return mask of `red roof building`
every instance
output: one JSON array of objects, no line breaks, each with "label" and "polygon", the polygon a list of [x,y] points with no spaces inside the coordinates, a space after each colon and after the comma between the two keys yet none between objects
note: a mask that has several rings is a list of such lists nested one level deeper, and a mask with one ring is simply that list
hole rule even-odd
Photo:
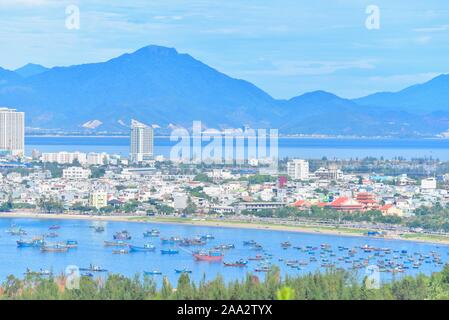
[{"label": "red roof building", "polygon": [[331,208],[338,211],[350,212],[363,211],[364,207],[363,204],[362,204],[355,200],[351,198],[345,197],[339,197],[328,205]]}]

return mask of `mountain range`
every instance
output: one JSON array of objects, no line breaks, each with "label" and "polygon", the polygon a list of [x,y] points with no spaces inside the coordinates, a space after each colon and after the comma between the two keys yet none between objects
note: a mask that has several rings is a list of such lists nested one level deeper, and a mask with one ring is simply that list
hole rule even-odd
[{"label": "mountain range", "polygon": [[288,100],[275,99],[267,93],[250,82],[230,77],[186,54],[178,53],[175,49],[151,45],[104,62],[62,67],[47,68],[32,63],[13,71],[0,68],[0,105],[15,108],[25,112],[27,128],[67,131],[128,132],[131,119],[159,125],[163,130],[174,125],[191,127],[193,120],[201,120],[203,125],[220,129],[241,127],[247,125],[256,128],[278,128],[281,134],[308,134],[382,136],[433,136],[449,130],[449,75],[441,75],[423,84],[418,84],[397,92],[383,92],[352,100],[339,97],[331,93],[320,91],[310,92]]}]

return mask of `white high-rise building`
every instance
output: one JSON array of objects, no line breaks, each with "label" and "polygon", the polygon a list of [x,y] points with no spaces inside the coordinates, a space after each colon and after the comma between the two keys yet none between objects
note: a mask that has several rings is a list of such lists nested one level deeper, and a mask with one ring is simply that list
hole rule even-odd
[{"label": "white high-rise building", "polygon": [[24,117],[25,117],[24,112],[18,112],[14,109],[0,108],[0,150],[5,150],[9,152],[15,156],[24,156],[24,126],[25,128]]},{"label": "white high-rise building", "polygon": [[297,180],[305,180],[309,179],[309,165],[308,161],[300,159],[296,159],[289,161],[287,164],[287,173],[290,178]]},{"label": "white high-rise building", "polygon": [[132,120],[131,124],[130,159],[133,162],[140,162],[144,161],[149,160],[153,157],[153,146],[154,132],[152,127],[146,125],[135,120]]}]

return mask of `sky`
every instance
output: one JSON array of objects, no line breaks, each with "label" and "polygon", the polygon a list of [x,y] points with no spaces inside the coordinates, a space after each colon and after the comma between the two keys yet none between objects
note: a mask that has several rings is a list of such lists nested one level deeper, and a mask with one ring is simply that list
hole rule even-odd
[{"label": "sky", "polygon": [[[0,0],[0,67],[13,70],[28,63],[37,63],[49,67],[104,61],[151,44],[173,47],[182,53],[187,53],[214,68],[233,77],[250,81],[276,98],[290,98],[313,90],[325,90],[347,98],[354,98],[380,91],[396,91],[413,84],[425,82],[442,73],[449,73],[449,4],[447,0],[313,0],[140,0]],[[66,27],[72,22],[73,5],[79,9],[79,28]],[[373,20],[372,6],[379,10],[378,20]],[[379,21],[378,28],[372,28],[372,21]]]}]

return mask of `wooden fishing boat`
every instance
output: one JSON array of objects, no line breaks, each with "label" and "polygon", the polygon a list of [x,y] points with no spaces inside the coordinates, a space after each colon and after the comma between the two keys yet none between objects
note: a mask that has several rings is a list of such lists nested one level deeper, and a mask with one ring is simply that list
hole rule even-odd
[{"label": "wooden fishing boat", "polygon": [[118,250],[113,250],[112,253],[115,254],[129,254],[129,250],[125,249],[120,249]]},{"label": "wooden fishing boat", "polygon": [[104,246],[109,247],[125,247],[129,245],[129,244],[123,241],[104,241]]},{"label": "wooden fishing boat", "polygon": [[193,254],[194,258],[199,261],[216,262],[222,261],[222,260],[224,256],[222,252],[220,251],[214,251],[212,250],[208,252],[201,251]]},{"label": "wooden fishing boat", "polygon": [[54,244],[46,244],[41,247],[41,251],[44,252],[67,252],[69,248],[68,248],[66,244],[62,243],[58,243]]}]

